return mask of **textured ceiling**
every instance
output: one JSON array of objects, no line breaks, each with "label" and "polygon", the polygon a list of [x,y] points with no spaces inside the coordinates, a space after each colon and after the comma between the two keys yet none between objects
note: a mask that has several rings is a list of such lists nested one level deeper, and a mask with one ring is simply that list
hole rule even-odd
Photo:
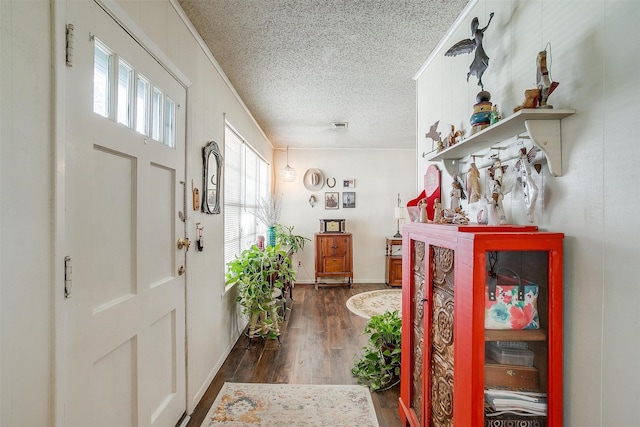
[{"label": "textured ceiling", "polygon": [[[466,5],[467,0],[178,0],[184,10],[262,129],[275,147],[307,148],[311,147],[382,148],[411,148],[415,146],[415,82],[412,78]],[[332,127],[332,122],[348,122],[348,128],[339,130]]]}]

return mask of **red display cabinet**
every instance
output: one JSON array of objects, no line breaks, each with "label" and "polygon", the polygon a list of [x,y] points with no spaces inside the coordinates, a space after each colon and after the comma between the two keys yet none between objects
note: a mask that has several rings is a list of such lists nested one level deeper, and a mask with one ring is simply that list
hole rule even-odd
[{"label": "red display cabinet", "polygon": [[[535,226],[466,226],[411,223],[403,228],[403,283],[401,393],[399,405],[400,415],[404,426],[451,426],[464,427],[485,425],[484,387],[524,388],[547,394],[547,412],[542,425],[562,427],[562,395],[563,325],[562,321],[563,257],[563,233],[539,232]],[[508,267],[525,279],[538,285],[539,329],[519,330],[485,330],[485,290],[490,272],[502,267]],[[524,367],[498,364],[485,356],[485,344],[498,341],[508,344],[524,344],[533,354],[533,367]],[[500,383],[500,373],[504,373],[510,382]]]}]

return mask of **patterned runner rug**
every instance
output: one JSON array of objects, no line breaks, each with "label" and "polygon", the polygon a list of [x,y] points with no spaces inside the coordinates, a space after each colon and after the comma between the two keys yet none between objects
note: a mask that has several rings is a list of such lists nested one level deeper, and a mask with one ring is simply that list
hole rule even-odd
[{"label": "patterned runner rug", "polygon": [[401,315],[401,299],[402,291],[399,289],[395,290],[378,290],[360,293],[353,296],[347,300],[346,305],[349,310],[355,314],[368,319],[375,315],[380,315],[387,311],[398,310]]},{"label": "patterned runner rug", "polygon": [[355,427],[379,427],[369,389],[358,385],[330,385],[282,384],[231,383],[226,381],[200,427],[219,426],[231,426],[235,427],[248,426],[277,427],[285,426],[306,427]]}]

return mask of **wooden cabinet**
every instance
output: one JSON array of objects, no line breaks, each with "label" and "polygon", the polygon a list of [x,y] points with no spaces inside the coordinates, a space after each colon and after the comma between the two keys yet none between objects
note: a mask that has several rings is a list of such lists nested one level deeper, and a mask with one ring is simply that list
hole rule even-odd
[{"label": "wooden cabinet", "polygon": [[[547,414],[544,426],[562,427],[562,394],[563,326],[562,321],[563,233],[538,232],[535,226],[465,226],[411,223],[405,226],[403,232],[403,268],[402,355],[400,413],[404,426],[438,426],[475,427],[485,425],[484,402],[485,382],[500,381],[501,369],[509,380],[516,374],[531,382],[536,390],[547,395]],[[488,271],[495,271],[501,267],[510,267],[522,277],[538,285],[539,329],[523,330],[485,330],[485,287],[488,281]],[[525,344],[533,353],[533,367],[525,369],[508,365],[497,365],[485,356],[485,344],[496,341]]]},{"label": "wooden cabinet", "polygon": [[386,237],[385,262],[385,283],[389,286],[402,286],[402,238]]},{"label": "wooden cabinet", "polygon": [[315,233],[315,287],[318,288],[318,280],[322,278],[346,278],[350,288],[353,280],[353,264],[352,233]]}]

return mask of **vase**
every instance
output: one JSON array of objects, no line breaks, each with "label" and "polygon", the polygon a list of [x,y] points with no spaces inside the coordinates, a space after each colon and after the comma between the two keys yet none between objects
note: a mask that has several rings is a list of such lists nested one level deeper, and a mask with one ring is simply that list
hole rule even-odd
[{"label": "vase", "polygon": [[266,240],[267,246],[270,246],[275,247],[276,243],[276,236],[275,227],[270,225],[267,229],[266,236]]}]

